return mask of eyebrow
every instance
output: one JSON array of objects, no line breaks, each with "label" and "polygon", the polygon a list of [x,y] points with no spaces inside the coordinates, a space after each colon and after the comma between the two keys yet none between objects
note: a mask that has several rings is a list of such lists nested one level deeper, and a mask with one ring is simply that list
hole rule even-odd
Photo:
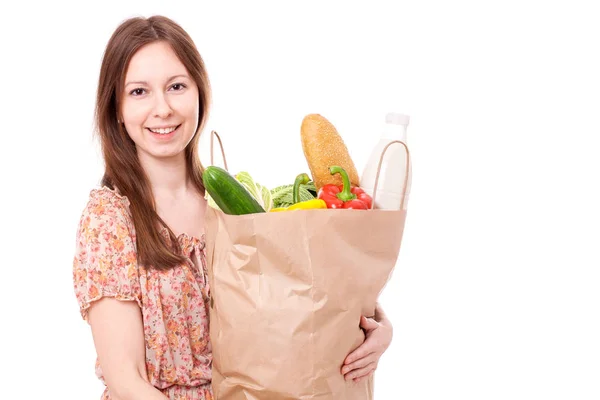
[{"label": "eyebrow", "polygon": [[[125,84],[125,86],[130,86],[128,85],[135,84],[148,85],[148,82],[146,81],[130,81]],[[166,81],[169,82],[175,79],[176,78],[181,78],[179,77],[188,78],[189,80],[189,76],[185,74],[180,74],[172,76]]]}]

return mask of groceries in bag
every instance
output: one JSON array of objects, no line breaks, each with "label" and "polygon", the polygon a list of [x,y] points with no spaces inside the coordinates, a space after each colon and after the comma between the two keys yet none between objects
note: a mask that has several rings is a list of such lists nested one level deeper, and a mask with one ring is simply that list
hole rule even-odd
[{"label": "groceries in bag", "polygon": [[[360,210],[379,209],[395,210],[400,209],[406,210],[410,188],[412,171],[406,145],[406,127],[408,123],[408,115],[389,113],[386,117],[386,123],[380,140],[372,152],[359,180],[354,163],[343,140],[334,125],[320,114],[310,114],[304,117],[301,127],[301,144],[312,178],[305,173],[298,175],[294,184],[285,184],[270,190],[254,181],[248,172],[243,171],[234,176],[224,169],[216,166],[209,166],[204,173],[206,196],[209,206],[229,214],[240,215],[261,212],[327,208]],[[397,145],[395,142],[401,141],[405,146]],[[377,193],[373,193],[377,182]]]}]

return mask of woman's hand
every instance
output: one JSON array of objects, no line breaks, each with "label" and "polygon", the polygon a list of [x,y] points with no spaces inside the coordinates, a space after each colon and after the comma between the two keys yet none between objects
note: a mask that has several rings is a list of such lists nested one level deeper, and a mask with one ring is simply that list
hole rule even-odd
[{"label": "woman's hand", "polygon": [[376,369],[381,355],[386,351],[390,344],[393,336],[393,328],[378,304],[375,315],[375,319],[361,316],[360,326],[365,330],[365,341],[356,349],[347,356],[344,362],[341,372],[346,380],[354,380],[356,383],[370,376]]}]

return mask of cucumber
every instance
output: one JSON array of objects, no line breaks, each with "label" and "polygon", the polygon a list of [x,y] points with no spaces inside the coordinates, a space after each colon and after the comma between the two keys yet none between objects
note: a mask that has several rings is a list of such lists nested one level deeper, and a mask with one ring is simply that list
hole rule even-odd
[{"label": "cucumber", "polygon": [[208,166],[203,173],[203,182],[206,190],[215,202],[224,213],[231,215],[239,215],[266,212],[263,208],[245,187],[223,168],[216,166]]}]

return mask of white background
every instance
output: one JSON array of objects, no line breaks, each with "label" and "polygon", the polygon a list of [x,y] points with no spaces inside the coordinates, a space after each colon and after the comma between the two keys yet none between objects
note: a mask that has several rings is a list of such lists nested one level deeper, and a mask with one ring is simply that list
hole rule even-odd
[{"label": "white background", "polygon": [[[593,2],[467,1],[419,1],[342,3],[314,2],[200,2],[103,1],[95,3],[25,2],[2,6],[1,119],[0,164],[2,189],[0,305],[1,309],[1,399],[98,399],[102,389],[94,374],[94,349],[89,329],[79,316],[70,278],[76,226],[90,189],[99,182],[103,166],[91,131],[96,85],[102,53],[112,31],[127,16],[162,13],[178,21],[194,38],[205,60],[215,93],[209,127],[222,135],[231,171],[246,170],[268,187],[288,182],[307,168],[300,145],[300,123],[305,113],[322,113],[339,129],[359,170],[376,140],[386,111],[410,114],[408,140],[413,156],[413,185],[405,234],[398,265],[381,299],[396,329],[393,343],[382,359],[376,377],[376,400],[600,399],[600,198],[599,194],[600,38],[599,13],[590,7]],[[208,136],[203,135],[203,161],[208,165]]]}]

